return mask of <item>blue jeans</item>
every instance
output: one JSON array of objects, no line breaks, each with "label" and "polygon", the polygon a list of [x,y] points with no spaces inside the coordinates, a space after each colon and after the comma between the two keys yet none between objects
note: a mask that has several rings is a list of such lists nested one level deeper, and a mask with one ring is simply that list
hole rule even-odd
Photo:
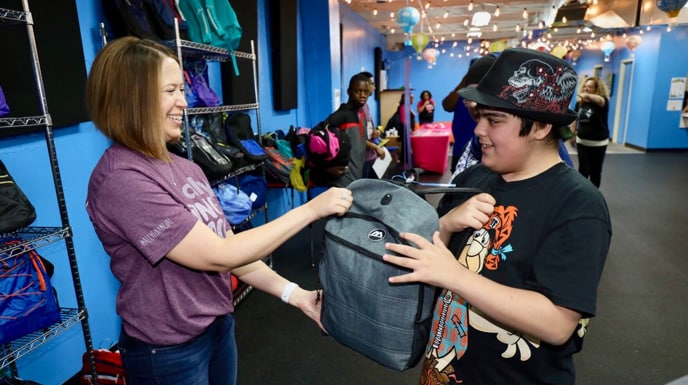
[{"label": "blue jeans", "polygon": [[234,330],[234,320],[231,314],[218,318],[200,335],[187,342],[178,345],[166,346],[149,344],[129,336],[122,330],[120,335],[119,346],[129,385],[235,385],[237,377],[237,353]]}]

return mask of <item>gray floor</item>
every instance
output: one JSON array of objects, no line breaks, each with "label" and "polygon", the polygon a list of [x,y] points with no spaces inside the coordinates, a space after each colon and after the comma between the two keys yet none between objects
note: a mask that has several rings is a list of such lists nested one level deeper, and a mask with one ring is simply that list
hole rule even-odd
[{"label": "gray floor", "polygon": [[[590,324],[582,353],[577,354],[578,385],[661,385],[688,374],[688,307],[685,301],[688,290],[688,237],[684,228],[688,223],[688,205],[685,200],[688,183],[688,152],[643,153],[614,145],[607,156],[601,189],[607,199],[612,217],[614,236],[599,291],[598,315]],[[339,345],[329,337],[322,336],[319,330],[299,312],[282,304],[279,300],[254,291],[239,306],[236,312],[239,353],[239,384],[322,385],[417,384],[419,367],[399,373],[384,368]],[[316,286],[316,276],[308,251],[308,232],[304,231],[284,245],[274,256],[275,268],[284,275],[308,287]],[[426,175],[434,181],[445,179],[447,175]]]}]

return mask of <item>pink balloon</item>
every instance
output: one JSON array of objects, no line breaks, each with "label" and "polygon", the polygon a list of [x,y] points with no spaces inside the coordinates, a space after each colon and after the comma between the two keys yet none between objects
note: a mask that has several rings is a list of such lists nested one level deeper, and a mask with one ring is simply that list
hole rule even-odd
[{"label": "pink balloon", "polygon": [[432,48],[428,48],[423,51],[423,58],[430,63],[434,63],[436,60],[439,53],[438,49]]}]

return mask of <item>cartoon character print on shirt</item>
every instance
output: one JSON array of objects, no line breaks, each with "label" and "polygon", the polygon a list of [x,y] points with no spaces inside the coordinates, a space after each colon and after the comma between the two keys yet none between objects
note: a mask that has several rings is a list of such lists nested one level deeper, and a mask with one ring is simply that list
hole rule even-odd
[{"label": "cartoon character print on shirt", "polygon": [[214,192],[211,187],[207,182],[197,180],[191,177],[187,177],[184,184],[182,185],[181,190],[185,197],[193,202],[187,204],[187,208],[200,220],[213,230],[219,236],[224,237],[228,230],[226,217],[220,205]]},{"label": "cartoon character print on shirt", "polygon": [[[475,329],[488,333],[494,333],[496,339],[506,346],[501,357],[510,358],[518,356],[522,360],[527,360],[531,354],[530,346],[539,347],[539,341],[528,337],[514,334],[487,319],[479,311],[468,304],[464,299],[446,289],[437,301],[442,303],[435,307],[436,311],[433,318],[430,340],[426,349],[425,362],[421,376],[421,383],[431,385],[449,384],[452,379],[456,384],[461,382],[460,376],[451,365],[452,361],[462,357],[468,345],[468,321]],[[472,271],[479,273],[484,269],[497,270],[501,263],[508,261],[508,254],[514,250],[508,242],[519,210],[513,206],[496,206],[492,215],[483,227],[474,232],[461,251],[457,261]]]}]

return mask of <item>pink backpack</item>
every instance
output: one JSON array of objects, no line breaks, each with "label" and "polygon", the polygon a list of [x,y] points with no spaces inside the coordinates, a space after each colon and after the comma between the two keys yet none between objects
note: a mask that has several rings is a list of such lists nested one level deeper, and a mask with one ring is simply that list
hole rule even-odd
[{"label": "pink backpack", "polygon": [[326,168],[338,165],[346,165],[349,159],[351,147],[348,138],[344,132],[340,131],[337,127],[329,125],[327,122],[321,122],[310,130],[307,135],[306,144],[307,158],[311,167]]}]

